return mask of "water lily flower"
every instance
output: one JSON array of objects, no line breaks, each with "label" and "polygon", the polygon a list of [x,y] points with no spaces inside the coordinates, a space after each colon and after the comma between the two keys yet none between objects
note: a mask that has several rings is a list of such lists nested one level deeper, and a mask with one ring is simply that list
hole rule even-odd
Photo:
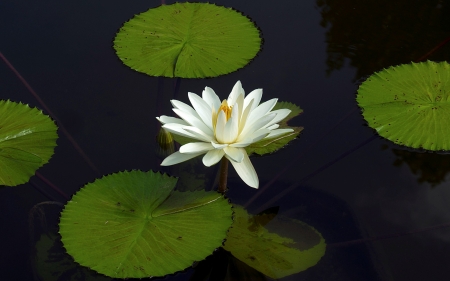
[{"label": "water lily flower", "polygon": [[180,101],[172,100],[173,110],[180,118],[170,117],[164,115],[156,118],[163,124],[163,128],[174,134],[180,135],[195,140],[180,147],[179,151],[175,152],[164,159],[161,165],[166,166],[177,164],[198,156],[204,154],[202,161],[205,166],[211,166],[219,162],[224,156],[230,161],[237,173],[246,184],[258,189],[259,181],[256,172],[244,148],[249,145],[266,138],[273,138],[292,131],[292,129],[278,129],[279,125],[277,123],[284,119],[291,111],[287,109],[280,109],[271,111],[277,102],[275,98],[260,104],[262,96],[262,89],[256,89],[246,96],[239,80],[234,86],[227,100],[221,101],[212,88],[206,87],[201,97],[193,93],[187,93],[192,107]]}]

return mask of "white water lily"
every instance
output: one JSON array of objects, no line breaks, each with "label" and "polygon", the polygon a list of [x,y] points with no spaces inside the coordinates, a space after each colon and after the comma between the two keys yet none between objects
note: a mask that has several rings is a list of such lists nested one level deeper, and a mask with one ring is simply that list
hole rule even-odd
[{"label": "white water lily", "polygon": [[173,110],[180,118],[176,118],[163,115],[157,118],[169,132],[190,138],[198,141],[182,145],[178,151],[165,158],[161,165],[166,166],[180,163],[200,155],[205,154],[202,160],[205,166],[211,166],[217,163],[225,156],[231,163],[238,174],[245,183],[251,187],[258,188],[259,182],[256,172],[244,148],[249,145],[265,138],[273,138],[292,131],[292,129],[276,129],[280,126],[277,123],[284,119],[291,111],[287,109],[282,109],[271,111],[277,102],[275,98],[260,104],[262,96],[262,89],[256,89],[246,96],[239,80],[234,86],[228,98],[221,102],[219,98],[211,88],[206,87],[201,97],[193,93],[188,93],[192,107],[180,101],[172,100]]}]

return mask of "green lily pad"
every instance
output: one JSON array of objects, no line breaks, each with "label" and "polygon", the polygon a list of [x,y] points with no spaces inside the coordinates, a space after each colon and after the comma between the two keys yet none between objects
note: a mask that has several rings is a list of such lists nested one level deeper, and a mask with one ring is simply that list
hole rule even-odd
[{"label": "green lily pad", "polygon": [[[271,214],[265,214],[261,217],[249,215],[242,207],[236,206],[234,207],[235,219],[231,229],[228,233],[224,249],[231,252],[236,258],[266,275],[272,278],[277,279],[303,271],[317,263],[325,253],[326,246],[325,241],[319,232],[310,226],[302,222],[295,220],[272,219],[265,227],[264,224],[267,223],[267,217]],[[278,231],[286,229],[290,237],[286,236],[284,237],[268,230],[269,226]]]},{"label": "green lily pad", "polygon": [[246,147],[245,148],[248,154],[249,155],[253,153],[261,155],[272,153],[284,147],[291,141],[298,137],[298,136],[303,129],[303,127],[291,127],[287,125],[287,122],[296,116],[300,115],[303,111],[301,108],[294,104],[287,102],[278,102],[272,110],[273,111],[279,109],[290,109],[291,113],[284,119],[278,123],[280,125],[279,129],[293,129],[293,131],[279,136],[274,138],[264,139],[261,140]]},{"label": "green lily pad", "polygon": [[163,5],[139,14],[124,24],[117,34],[113,44],[118,56],[126,65],[135,70],[153,76],[192,78],[214,77],[227,74],[245,66],[254,58],[261,48],[262,40],[259,30],[249,18],[234,10],[208,3],[177,3],[169,5]]},{"label": "green lily pad", "polygon": [[450,150],[450,128],[449,124],[450,116],[450,65],[446,62],[439,63],[429,61],[421,63],[405,64],[389,68],[374,74],[361,84],[358,90],[357,101],[363,111],[363,115],[369,126],[377,131],[379,135],[397,144],[415,148],[421,148],[434,151],[441,150]]},{"label": "green lily pad", "polygon": [[232,222],[232,213],[231,206],[223,196],[215,192],[196,191],[192,192],[184,192],[172,191],[176,183],[176,178],[152,172],[130,171],[109,175],[88,184],[75,194],[63,210],[60,221],[60,232],[64,246],[77,262],[107,276],[118,278],[138,278],[154,276],[164,276],[187,268],[195,261],[201,260],[212,253],[215,248],[220,247]]},{"label": "green lily pad", "polygon": [[27,105],[10,101],[0,100],[0,185],[15,186],[27,182],[37,169],[47,163],[53,154],[56,145],[57,133],[57,127],[53,120],[36,108],[31,108]]}]

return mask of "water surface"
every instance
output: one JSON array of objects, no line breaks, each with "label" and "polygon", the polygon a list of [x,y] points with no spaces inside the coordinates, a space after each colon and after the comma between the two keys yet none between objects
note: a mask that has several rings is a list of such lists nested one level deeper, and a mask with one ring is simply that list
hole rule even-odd
[{"label": "water surface", "polygon": [[[250,65],[234,73],[213,79],[181,80],[178,99],[187,102],[187,91],[200,94],[207,85],[222,97],[226,97],[237,80],[241,80],[246,91],[263,88],[263,101],[276,97],[299,105],[305,112],[291,123],[305,128],[300,137],[278,153],[252,159],[262,187],[287,167],[287,171],[265,190],[254,190],[242,183],[235,173],[231,171],[229,196],[234,203],[248,204],[249,211],[258,212],[265,206],[280,206],[280,213],[306,222],[320,230],[330,245],[324,258],[313,268],[284,280],[396,280],[446,280],[449,275],[450,228],[443,228],[421,232],[428,227],[450,222],[450,189],[447,181],[448,155],[427,154],[409,151],[378,137],[307,181],[301,180],[327,163],[372,137],[374,132],[366,126],[354,99],[359,82],[372,73],[396,64],[426,59],[440,61],[448,59],[450,46],[445,45],[428,54],[449,36],[449,5],[443,1],[401,1],[347,0],[287,1],[281,2],[222,0],[214,3],[236,9],[251,17],[262,30],[265,42],[262,51]],[[160,159],[155,155],[156,115],[171,114],[168,99],[172,96],[175,80],[149,77],[131,70],[122,64],[113,51],[112,41],[118,28],[133,15],[160,4],[160,1],[54,1],[8,0],[0,3],[0,50],[28,82],[66,127],[95,165],[99,173],[89,167],[65,136],[61,135],[54,156],[39,172],[70,196],[83,185],[104,174],[130,169],[159,170]],[[0,222],[3,230],[1,234],[0,280],[32,280],[28,217],[30,209],[39,202],[65,199],[34,176],[31,184],[0,188]],[[38,103],[3,61],[0,65],[1,98],[24,102],[39,107]],[[167,96],[162,108],[157,108],[155,100],[159,85]],[[186,271],[167,280],[188,280],[192,271]],[[355,244],[332,244],[373,237],[371,242]],[[293,186],[292,191],[275,202],[269,201],[285,189]],[[48,218],[57,217],[57,207],[47,209]],[[418,232],[410,235],[400,235],[406,232]],[[393,236],[387,239],[376,239],[385,236]]]}]

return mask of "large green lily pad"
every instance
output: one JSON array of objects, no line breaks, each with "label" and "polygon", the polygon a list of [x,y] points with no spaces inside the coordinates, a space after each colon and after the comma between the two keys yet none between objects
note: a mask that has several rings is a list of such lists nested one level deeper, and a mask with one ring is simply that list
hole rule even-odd
[{"label": "large green lily pad", "polygon": [[282,236],[277,233],[269,231],[264,225],[267,221],[265,214],[260,218],[249,215],[242,207],[234,206],[235,220],[227,236],[224,249],[231,252],[236,258],[266,275],[272,278],[277,279],[303,271],[317,263],[325,253],[326,246],[325,241],[321,234],[316,230],[310,226],[302,222],[294,220],[281,220],[268,222],[277,232],[287,229],[291,237],[286,236]]},{"label": "large green lily pad", "polygon": [[232,222],[232,207],[220,193],[203,191],[189,192],[171,191],[176,183],[176,178],[152,172],[130,171],[109,175],[88,184],[73,196],[63,210],[60,221],[60,232],[64,246],[77,262],[98,272],[114,278],[138,278],[154,276],[162,276],[182,270],[211,254],[215,248],[220,247]]},{"label": "large green lily pad", "polygon": [[235,10],[208,3],[177,3],[169,5],[163,5],[139,14],[124,24],[117,34],[113,44],[119,58],[128,66],[135,70],[154,76],[194,78],[214,77],[232,72],[243,67],[253,59],[261,48],[262,40],[259,30],[251,20]]},{"label": "large green lily pad", "polygon": [[0,100],[0,185],[15,186],[27,182],[37,169],[47,163],[53,154],[56,145],[57,133],[57,127],[51,118],[35,108],[31,108],[27,105],[6,100]]},{"label": "large green lily pad", "polygon": [[362,109],[364,118],[370,127],[376,130],[379,135],[397,144],[415,148],[421,148],[434,151],[441,150],[450,150],[450,65],[446,62],[439,63],[429,61],[421,63],[405,64],[389,68],[371,75],[358,89],[357,102]]}]

